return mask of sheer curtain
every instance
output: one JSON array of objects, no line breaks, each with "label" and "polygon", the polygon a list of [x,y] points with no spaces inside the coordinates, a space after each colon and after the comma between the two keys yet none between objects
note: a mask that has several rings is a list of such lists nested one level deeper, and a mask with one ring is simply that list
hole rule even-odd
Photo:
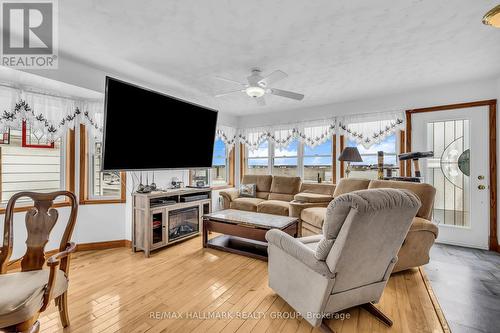
[{"label": "sheer curtain", "polygon": [[233,127],[222,125],[217,125],[216,134],[216,138],[221,139],[229,150],[231,150],[237,140],[237,129]]},{"label": "sheer curtain", "polygon": [[80,122],[90,125],[94,128],[96,137],[102,131],[103,109],[103,101],[82,100],[56,96],[41,92],[37,92],[2,86],[0,86],[0,108],[3,112],[0,116],[0,133],[4,133],[11,129],[21,129],[23,122],[27,124],[31,130],[31,134],[40,140],[48,142],[53,142],[66,134],[69,128],[73,128]]},{"label": "sheer curtain", "polygon": [[404,111],[396,111],[394,112],[385,112],[356,115],[344,116],[338,118],[338,133],[346,136],[351,140],[360,144],[367,149],[373,145],[382,141],[397,130],[404,127]]}]

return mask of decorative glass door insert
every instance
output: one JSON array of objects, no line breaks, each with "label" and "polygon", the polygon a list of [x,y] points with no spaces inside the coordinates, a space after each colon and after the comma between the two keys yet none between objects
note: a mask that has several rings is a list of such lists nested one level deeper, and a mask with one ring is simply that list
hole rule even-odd
[{"label": "decorative glass door insert", "polygon": [[434,157],[427,160],[426,182],[433,185],[436,189],[436,194],[433,211],[433,219],[436,223],[458,227],[470,227],[470,202],[469,198],[470,188],[470,151],[469,120],[465,119],[459,120],[438,121],[427,123],[427,140],[428,150],[434,151]]}]

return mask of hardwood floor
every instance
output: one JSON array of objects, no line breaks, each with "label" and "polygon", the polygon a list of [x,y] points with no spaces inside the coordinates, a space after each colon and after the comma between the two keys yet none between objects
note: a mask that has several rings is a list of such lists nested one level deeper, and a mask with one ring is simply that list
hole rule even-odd
[{"label": "hardwood floor", "polygon": [[[69,297],[70,328],[62,330],[56,308],[52,305],[41,317],[41,332],[251,332],[319,332],[295,314],[293,310],[267,286],[267,263],[262,261],[211,249],[202,250],[200,237],[151,254],[151,258],[145,259],[142,252],[133,254],[129,249],[121,248],[76,253],[71,263]],[[393,328],[387,328],[362,309],[349,309],[350,319],[329,321],[328,325],[336,332],[444,332],[419,269],[392,275],[379,306],[394,322]],[[237,317],[245,314],[248,318]]]}]

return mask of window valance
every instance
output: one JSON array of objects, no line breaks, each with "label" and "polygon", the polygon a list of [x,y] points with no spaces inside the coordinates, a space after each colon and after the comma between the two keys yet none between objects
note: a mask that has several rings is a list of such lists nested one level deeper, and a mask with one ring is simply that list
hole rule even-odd
[{"label": "window valance", "polygon": [[[82,123],[90,125],[94,128],[96,132],[102,132],[102,102],[76,100],[23,90],[7,87],[0,87],[0,106],[2,112],[0,116],[0,133],[4,133],[11,129],[21,129],[24,122],[30,127],[32,134],[40,140],[45,140],[48,142],[54,142],[59,138],[66,134],[67,130],[74,127],[77,123]],[[99,112],[90,111],[95,108],[94,104],[100,105],[101,120],[97,119]]]},{"label": "window valance", "polygon": [[244,144],[251,150],[257,149],[262,142],[266,140],[272,141],[277,148],[288,146],[287,145],[296,138],[301,141],[306,145],[312,148],[325,142],[334,134],[346,135],[349,139],[357,142],[367,148],[381,141],[387,136],[393,133],[397,130],[403,128],[404,124],[403,111],[395,112],[374,113],[351,116],[343,116],[317,121],[311,121],[299,123],[282,125],[276,125],[265,127],[239,129],[238,134],[239,141]]},{"label": "window valance", "polygon": [[397,112],[389,112],[368,114],[338,117],[338,133],[346,136],[351,140],[360,144],[367,149],[374,144],[379,143],[389,135],[393,134],[395,131],[404,127],[404,115],[402,111]]},{"label": "window valance", "polygon": [[216,134],[216,138],[222,140],[226,146],[230,149],[232,148],[237,141],[237,129],[229,126],[221,125],[217,125]]},{"label": "window valance", "polygon": [[274,143],[276,147],[280,148],[288,146],[293,140],[297,139],[303,142],[312,148],[323,143],[328,140],[334,132],[336,127],[336,123],[334,119],[328,119],[319,121],[297,123],[293,124],[275,125],[266,127],[239,129],[238,134],[239,141],[247,146],[251,150],[257,149],[262,142],[268,140]]}]

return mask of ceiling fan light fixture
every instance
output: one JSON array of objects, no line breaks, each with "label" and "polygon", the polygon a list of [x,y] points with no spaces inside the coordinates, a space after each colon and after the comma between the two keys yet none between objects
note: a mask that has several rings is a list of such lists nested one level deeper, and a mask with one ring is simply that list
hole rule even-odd
[{"label": "ceiling fan light fixture", "polygon": [[498,28],[500,28],[500,5],[498,5],[485,14],[482,20],[483,24],[492,26]]},{"label": "ceiling fan light fixture", "polygon": [[262,97],[265,93],[265,89],[264,89],[260,87],[250,86],[245,89],[246,94],[251,97],[256,98]]}]

